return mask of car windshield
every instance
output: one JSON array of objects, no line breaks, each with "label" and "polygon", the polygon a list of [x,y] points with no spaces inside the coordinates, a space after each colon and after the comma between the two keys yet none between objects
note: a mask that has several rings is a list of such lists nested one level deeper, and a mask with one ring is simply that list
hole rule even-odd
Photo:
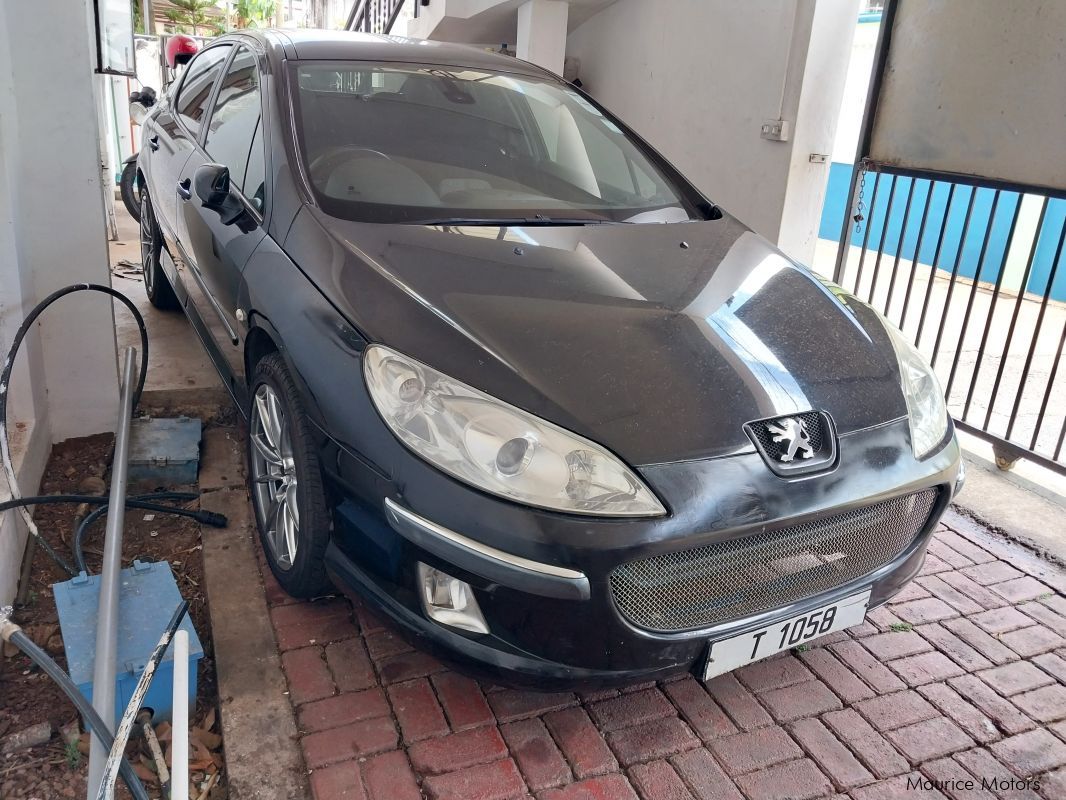
[{"label": "car windshield", "polygon": [[313,61],[292,66],[299,146],[318,203],[332,216],[361,221],[436,224],[584,224],[602,222],[671,222],[705,218],[693,190],[666,176],[644,151],[608,116],[563,82],[515,74],[415,64]]}]

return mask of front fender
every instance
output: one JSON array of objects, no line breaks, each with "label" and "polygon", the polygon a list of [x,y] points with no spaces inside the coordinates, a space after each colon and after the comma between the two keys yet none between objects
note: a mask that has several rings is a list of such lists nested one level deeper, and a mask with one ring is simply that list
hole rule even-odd
[{"label": "front fender", "polygon": [[352,402],[366,394],[362,375],[361,356],[367,342],[341,315],[276,243],[268,237],[262,243],[244,269],[241,304],[248,309],[248,339],[253,328],[257,328],[270,337],[300,389],[306,412],[317,427],[332,434],[341,432],[337,422],[353,416]]}]

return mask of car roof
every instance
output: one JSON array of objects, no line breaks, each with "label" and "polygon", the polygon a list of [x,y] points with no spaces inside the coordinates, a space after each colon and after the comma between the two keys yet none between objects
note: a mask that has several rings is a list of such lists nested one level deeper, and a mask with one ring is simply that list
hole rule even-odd
[{"label": "car roof", "polygon": [[238,36],[250,36],[260,41],[266,49],[273,50],[276,57],[304,60],[343,60],[418,63],[544,76],[547,71],[528,62],[471,46],[401,37],[332,30],[307,29],[267,30],[246,30],[239,31]]}]

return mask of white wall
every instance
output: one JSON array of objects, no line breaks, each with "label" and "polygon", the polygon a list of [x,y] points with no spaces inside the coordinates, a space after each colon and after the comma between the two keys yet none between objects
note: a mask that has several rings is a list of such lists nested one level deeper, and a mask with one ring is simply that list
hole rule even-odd
[{"label": "white wall", "polygon": [[[95,50],[89,27],[90,0],[36,0],[0,3],[0,347],[5,355],[15,331],[38,300],[60,287],[81,281],[110,285],[101,185],[92,61]],[[44,315],[24,347],[14,374],[9,414],[23,494],[34,493],[51,442],[113,429],[118,398],[115,336],[110,299],[84,294],[62,299]],[[11,512],[0,519],[0,605],[13,597],[23,540]],[[0,480],[0,493],[6,495],[6,483]]]},{"label": "white wall", "polygon": [[[568,38],[567,55],[580,58],[583,87],[644,136],[714,200],[771,241],[782,242],[793,257],[810,261],[829,167],[803,168],[811,152],[830,154],[859,0],[750,0],[741,4],[727,0],[619,0],[579,26]],[[760,139],[761,122],[781,116],[792,123],[792,141],[782,143]],[[786,202],[801,206],[786,213]]]},{"label": "white wall", "polygon": [[[5,357],[26,310],[23,298],[27,290],[32,294],[33,278],[20,255],[19,238],[15,234],[21,220],[15,181],[17,165],[15,142],[18,136],[14,115],[15,93],[11,73],[10,57],[4,36],[0,35],[0,364]],[[40,339],[36,331],[31,331],[24,341],[21,356],[14,367],[8,400],[8,415],[16,473],[21,485],[30,487],[32,492],[38,484],[51,443],[46,407],[43,358]],[[0,606],[9,603],[14,595],[25,534],[25,529],[15,510],[0,514]],[[9,498],[5,480],[0,476],[0,500]],[[5,19],[0,9],[0,20]]]}]

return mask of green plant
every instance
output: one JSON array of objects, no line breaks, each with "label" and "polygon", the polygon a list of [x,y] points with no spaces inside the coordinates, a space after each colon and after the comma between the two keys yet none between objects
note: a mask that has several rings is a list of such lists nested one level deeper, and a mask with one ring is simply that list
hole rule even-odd
[{"label": "green plant", "polygon": [[77,739],[68,739],[65,744],[64,751],[66,762],[69,768],[73,770],[78,768],[82,759],[82,754],[78,747],[78,743]]},{"label": "green plant", "polygon": [[909,623],[903,622],[899,622],[897,623],[893,623],[890,625],[890,629],[895,632],[904,632],[911,631],[913,626]]},{"label": "green plant", "polygon": [[178,32],[187,32],[190,27],[192,34],[198,34],[201,27],[210,27],[212,15],[207,11],[216,7],[214,0],[170,0],[175,7],[166,11],[166,17],[176,28]]},{"label": "green plant", "polygon": [[237,17],[237,28],[258,27],[272,17],[276,9],[276,3],[272,0],[237,0],[233,6]]}]

